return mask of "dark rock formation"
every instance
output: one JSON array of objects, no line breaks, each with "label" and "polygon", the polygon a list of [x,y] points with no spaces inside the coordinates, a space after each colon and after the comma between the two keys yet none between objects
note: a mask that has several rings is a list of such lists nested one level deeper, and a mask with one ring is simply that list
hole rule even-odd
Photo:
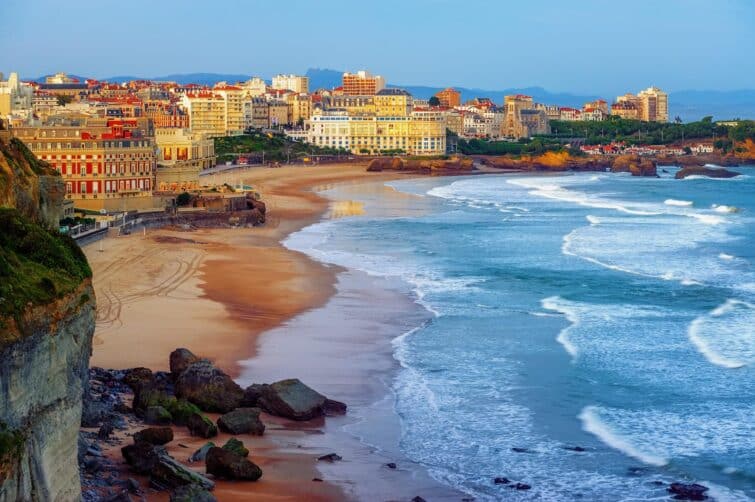
[{"label": "dark rock formation", "polygon": [[211,438],[218,435],[218,431],[216,425],[211,420],[201,413],[195,413],[189,417],[186,424],[191,434],[191,435],[206,438]]},{"label": "dark rock formation", "polygon": [[131,445],[127,445],[121,449],[123,456],[133,472],[150,476],[150,484],[159,489],[170,489],[185,485],[194,484],[206,489],[214,489],[214,483],[206,478],[188,469],[167,454],[163,447],[140,441]]},{"label": "dark rock formation", "polygon": [[225,413],[229,412],[240,406],[244,396],[244,392],[226,373],[215,367],[209,360],[200,360],[188,366],[176,380],[175,389],[177,397],[182,397],[198,406],[202,411]]},{"label": "dark rock formation", "polygon": [[174,436],[172,428],[168,427],[148,427],[150,428],[142,429],[134,434],[134,443],[143,442],[155,445],[163,445],[172,441]]},{"label": "dark rock formation", "polygon": [[172,421],[172,415],[164,407],[160,406],[150,406],[145,410],[144,414],[144,418],[145,422],[149,424],[162,425],[169,425]]},{"label": "dark rock formation", "polygon": [[261,396],[263,385],[261,384],[252,384],[244,390],[244,397],[242,401],[242,407],[257,407],[258,400]]},{"label": "dark rock formation", "polygon": [[675,176],[676,179],[683,179],[693,175],[700,176],[704,176],[712,178],[732,178],[741,175],[740,173],[721,168],[710,168],[701,166],[684,167],[678,171]]},{"label": "dark rock formation", "polygon": [[672,483],[667,490],[670,493],[674,495],[673,499],[680,500],[688,500],[699,501],[708,499],[706,493],[709,489],[702,485],[696,484]]},{"label": "dark rock formation", "polygon": [[335,453],[331,453],[318,457],[318,461],[321,461],[334,462],[342,460],[341,456]]},{"label": "dark rock formation", "polygon": [[237,454],[242,457],[248,457],[249,451],[244,445],[244,443],[236,438],[230,438],[223,446],[222,448]]},{"label": "dark rock formation", "polygon": [[327,398],[307,386],[297,379],[289,379],[261,386],[261,395],[258,401],[259,406],[270,414],[296,420],[308,420],[325,414]]},{"label": "dark rock formation", "polygon": [[170,502],[217,502],[217,500],[211,492],[196,485],[183,485],[173,490],[170,495]]},{"label": "dark rock formation", "polygon": [[201,461],[205,461],[208,450],[216,446],[213,442],[208,442],[191,455],[188,460],[191,463]]},{"label": "dark rock formation", "polygon": [[176,378],[189,366],[199,360],[199,358],[186,348],[179,348],[170,353],[169,360],[170,371],[173,377]]},{"label": "dark rock formation", "polygon": [[260,468],[249,460],[230,451],[222,448],[214,447],[209,450],[206,459],[206,472],[220,478],[224,478],[234,480],[256,481],[262,476],[262,472]]},{"label": "dark rock formation", "polygon": [[259,417],[260,413],[260,408],[239,408],[221,416],[217,422],[220,430],[233,434],[244,434],[263,435],[265,428]]},{"label": "dark rock formation", "polygon": [[461,156],[455,156],[448,158],[429,158],[425,159],[415,158],[382,157],[371,160],[367,168],[367,172],[377,172],[388,170],[431,173],[462,172],[473,171],[475,168],[473,159]]}]

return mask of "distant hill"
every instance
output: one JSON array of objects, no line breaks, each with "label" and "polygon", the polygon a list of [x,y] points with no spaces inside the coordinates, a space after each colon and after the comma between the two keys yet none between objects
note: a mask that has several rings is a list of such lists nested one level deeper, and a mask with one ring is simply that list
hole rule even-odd
[{"label": "distant hill", "polygon": [[[684,90],[671,92],[669,98],[671,119],[679,115],[684,121],[693,121],[709,115],[718,120],[737,118],[755,118],[755,89],[728,91]],[[581,107],[584,103],[601,97],[610,102],[615,97],[607,94],[597,95],[583,95],[549,91],[541,87],[511,88],[496,90],[454,87],[461,92],[463,101],[479,97],[487,97],[501,105],[506,94],[524,94],[531,95],[535,101],[547,104],[557,104],[562,106]],[[158,81],[174,81],[180,84],[196,83],[202,85],[211,85],[220,81],[235,82],[248,80],[251,76],[239,74],[192,73],[188,74],[175,74],[157,77],[118,76],[102,79],[113,82],[121,82],[139,79],[146,79]],[[330,69],[311,68],[305,73],[310,79],[310,89],[331,88],[341,85],[342,71]],[[390,83],[390,87],[402,87],[418,98],[426,99],[443,89],[439,87]],[[74,76],[83,82],[87,77]],[[35,81],[44,82],[45,75]]]},{"label": "distant hill", "polygon": [[175,82],[182,85],[193,83],[201,85],[213,85],[218,82],[223,81],[232,83],[249,80],[250,75],[234,74],[198,73],[191,73],[189,74],[174,74],[156,77],[149,77],[119,76],[102,79],[111,82],[123,82],[133,80],[142,80],[162,81]]}]

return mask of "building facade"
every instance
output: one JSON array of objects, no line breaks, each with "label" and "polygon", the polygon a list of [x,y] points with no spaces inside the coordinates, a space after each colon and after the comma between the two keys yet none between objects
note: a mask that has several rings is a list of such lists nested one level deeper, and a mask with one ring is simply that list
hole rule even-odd
[{"label": "building facade", "polygon": [[216,158],[213,140],[209,138],[199,137],[187,129],[171,128],[155,128],[155,140],[157,148],[155,190],[160,191],[177,192],[195,189],[199,187],[199,173],[204,169],[214,167],[216,163]]},{"label": "building facade", "polygon": [[305,76],[289,75],[284,75],[280,74],[272,78],[272,89],[289,90],[299,94],[309,94],[309,78]]},{"label": "building facade", "polygon": [[37,127],[17,127],[12,129],[12,134],[24,142],[39,159],[48,163],[60,172],[66,186],[66,198],[74,201],[75,206],[82,209],[120,211],[151,208],[153,204],[152,192],[154,188],[156,164],[154,134],[147,119],[91,119],[80,123],[52,123]]},{"label": "building facade", "polygon": [[461,93],[453,88],[447,88],[434,95],[439,99],[440,106],[447,107],[451,108],[456,107],[461,105]]},{"label": "building facade", "polygon": [[366,71],[359,71],[356,73],[351,73],[347,72],[343,74],[342,80],[343,94],[348,95],[374,95],[385,87],[385,80],[382,76],[376,75],[374,76]]},{"label": "building facade", "polygon": [[526,138],[531,137],[536,134],[546,134],[550,132],[548,117],[545,111],[534,104],[531,96],[521,95],[510,95],[504,97],[504,118],[501,130],[503,136],[511,138]]},{"label": "building facade", "polygon": [[206,91],[185,93],[181,99],[181,103],[187,114],[189,119],[189,126],[192,132],[209,137],[226,136],[226,101],[220,96],[212,92]]}]

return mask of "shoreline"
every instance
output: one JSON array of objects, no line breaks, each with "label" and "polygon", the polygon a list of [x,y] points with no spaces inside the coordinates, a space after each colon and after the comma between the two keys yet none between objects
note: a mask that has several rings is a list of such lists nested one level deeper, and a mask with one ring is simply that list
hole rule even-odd
[{"label": "shoreline", "polygon": [[[339,276],[345,269],[323,264],[302,253],[285,248],[281,242],[292,233],[325,219],[333,202],[316,191],[336,186],[411,178],[407,173],[367,173],[364,166],[289,167],[246,172],[243,179],[261,192],[268,208],[268,224],[251,229],[204,229],[188,232],[171,229],[150,230],[145,237],[138,234],[106,240],[103,253],[91,246],[84,248],[95,272],[95,286],[98,297],[98,319],[91,365],[115,369],[142,366],[157,370],[167,370],[168,354],[177,347],[185,347],[212,360],[236,379],[241,375],[241,361],[255,361],[262,334],[285,328],[289,322],[306,313],[318,311],[337,296]],[[321,476],[315,457],[327,453],[325,444],[304,444],[312,438],[331,437],[345,424],[299,424],[264,416],[270,427],[264,438],[242,437],[265,472],[261,481],[247,485],[219,482],[215,493],[222,501],[274,497],[281,500],[347,500],[357,495],[347,493],[351,480],[311,482]],[[286,377],[300,377],[298,364],[289,364],[282,369]],[[194,449],[175,450],[177,460],[184,461]],[[180,428],[177,435],[184,444],[195,446]],[[338,209],[348,215],[351,210],[348,204]],[[147,498],[161,500],[164,494],[152,494]],[[409,480],[417,475],[414,469],[408,469]],[[218,176],[238,178],[236,173]],[[352,468],[346,476],[357,477]],[[435,483],[426,478],[422,483]]]}]

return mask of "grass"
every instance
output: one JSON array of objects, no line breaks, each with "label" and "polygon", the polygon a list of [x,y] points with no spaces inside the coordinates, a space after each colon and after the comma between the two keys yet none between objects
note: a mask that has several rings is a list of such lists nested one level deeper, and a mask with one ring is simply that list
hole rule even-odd
[{"label": "grass", "polygon": [[[19,318],[29,304],[36,306],[46,304],[74,291],[84,279],[91,277],[92,273],[85,256],[73,239],[54,230],[44,228],[11,208],[0,208],[0,319]],[[0,328],[0,347],[12,340],[2,324]]]}]

